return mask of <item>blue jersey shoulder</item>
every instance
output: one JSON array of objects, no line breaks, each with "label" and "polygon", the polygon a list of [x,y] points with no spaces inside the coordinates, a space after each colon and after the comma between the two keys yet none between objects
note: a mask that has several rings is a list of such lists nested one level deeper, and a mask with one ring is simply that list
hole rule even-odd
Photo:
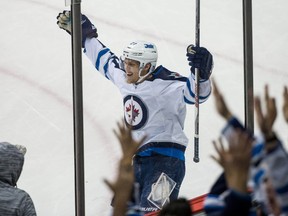
[{"label": "blue jersey shoulder", "polygon": [[169,80],[174,80],[186,82],[188,78],[183,76],[176,72],[173,72],[167,69],[161,65],[156,68],[152,74],[152,77],[149,79],[148,80],[152,81],[156,79]]}]

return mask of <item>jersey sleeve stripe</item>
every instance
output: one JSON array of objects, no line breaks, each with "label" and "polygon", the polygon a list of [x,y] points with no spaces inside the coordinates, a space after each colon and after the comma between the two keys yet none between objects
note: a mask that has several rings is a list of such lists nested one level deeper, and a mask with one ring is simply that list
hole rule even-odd
[{"label": "jersey sleeve stripe", "polygon": [[187,87],[190,95],[191,95],[192,98],[195,98],[195,94],[193,92],[191,88],[191,84],[189,79],[187,79],[186,84]]},{"label": "jersey sleeve stripe", "polygon": [[104,56],[107,52],[111,51],[107,48],[104,49],[100,51],[96,60],[96,62],[95,66],[97,70],[99,70],[100,62],[100,61],[103,55]]},{"label": "jersey sleeve stripe", "polygon": [[193,105],[194,103],[195,105],[195,103],[189,100],[184,96],[184,99],[185,103]]}]

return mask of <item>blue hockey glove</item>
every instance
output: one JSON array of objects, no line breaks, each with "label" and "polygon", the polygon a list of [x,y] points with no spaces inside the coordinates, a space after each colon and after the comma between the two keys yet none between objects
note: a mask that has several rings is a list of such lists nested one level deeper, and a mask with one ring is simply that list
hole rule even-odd
[{"label": "blue hockey glove", "polygon": [[196,47],[193,45],[189,45],[187,48],[187,53],[186,55],[188,59],[189,63],[190,67],[191,66],[190,70],[194,75],[195,73],[195,68],[197,68],[199,69],[199,73],[200,79],[208,80],[212,72],[213,64],[213,57],[212,55],[206,48],[202,47]]},{"label": "blue hockey glove", "polygon": [[[82,47],[84,47],[84,45],[86,38],[90,38],[94,37],[97,38],[98,36],[97,30],[96,28],[85,15],[82,14],[81,17],[82,35]],[[71,34],[71,15],[70,11],[63,11],[63,12],[58,14],[57,19],[57,25],[62,29],[63,29],[70,34]]]}]

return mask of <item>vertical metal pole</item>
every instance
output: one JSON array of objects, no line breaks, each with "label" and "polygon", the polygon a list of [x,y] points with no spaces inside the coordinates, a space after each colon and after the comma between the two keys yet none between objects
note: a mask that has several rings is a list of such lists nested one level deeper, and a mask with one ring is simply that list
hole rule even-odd
[{"label": "vertical metal pole", "polygon": [[[196,164],[197,163],[200,161],[199,154],[199,70],[200,69],[196,68],[195,73],[195,117],[195,123],[194,142],[194,156],[193,160]],[[196,21],[195,26],[196,24],[195,33],[195,46],[198,47],[200,46],[200,0],[196,0]]]},{"label": "vertical metal pole", "polygon": [[252,0],[243,0],[243,22],[244,44],[244,70],[245,102],[245,127],[250,130],[254,133],[254,104],[253,81],[253,48],[252,25]]},{"label": "vertical metal pole", "polygon": [[76,216],[85,216],[85,206],[84,167],[84,153],[83,130],[83,104],[82,81],[82,39],[81,16],[81,0],[72,0],[71,4],[72,26],[72,34],[71,32],[72,40],[72,52],[73,86],[73,100],[74,122],[74,154],[75,176],[75,210]]}]

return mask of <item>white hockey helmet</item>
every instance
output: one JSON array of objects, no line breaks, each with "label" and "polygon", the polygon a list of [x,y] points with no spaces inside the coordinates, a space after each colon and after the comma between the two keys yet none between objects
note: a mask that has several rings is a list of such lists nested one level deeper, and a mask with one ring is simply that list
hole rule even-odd
[{"label": "white hockey helmet", "polygon": [[156,45],[150,42],[142,41],[132,41],[128,46],[124,48],[123,53],[123,59],[127,58],[128,59],[134,60],[140,62],[140,64],[139,68],[142,69],[147,63],[151,63],[151,67],[150,68],[149,73],[152,73],[154,70],[156,66],[158,55],[157,49]]}]

